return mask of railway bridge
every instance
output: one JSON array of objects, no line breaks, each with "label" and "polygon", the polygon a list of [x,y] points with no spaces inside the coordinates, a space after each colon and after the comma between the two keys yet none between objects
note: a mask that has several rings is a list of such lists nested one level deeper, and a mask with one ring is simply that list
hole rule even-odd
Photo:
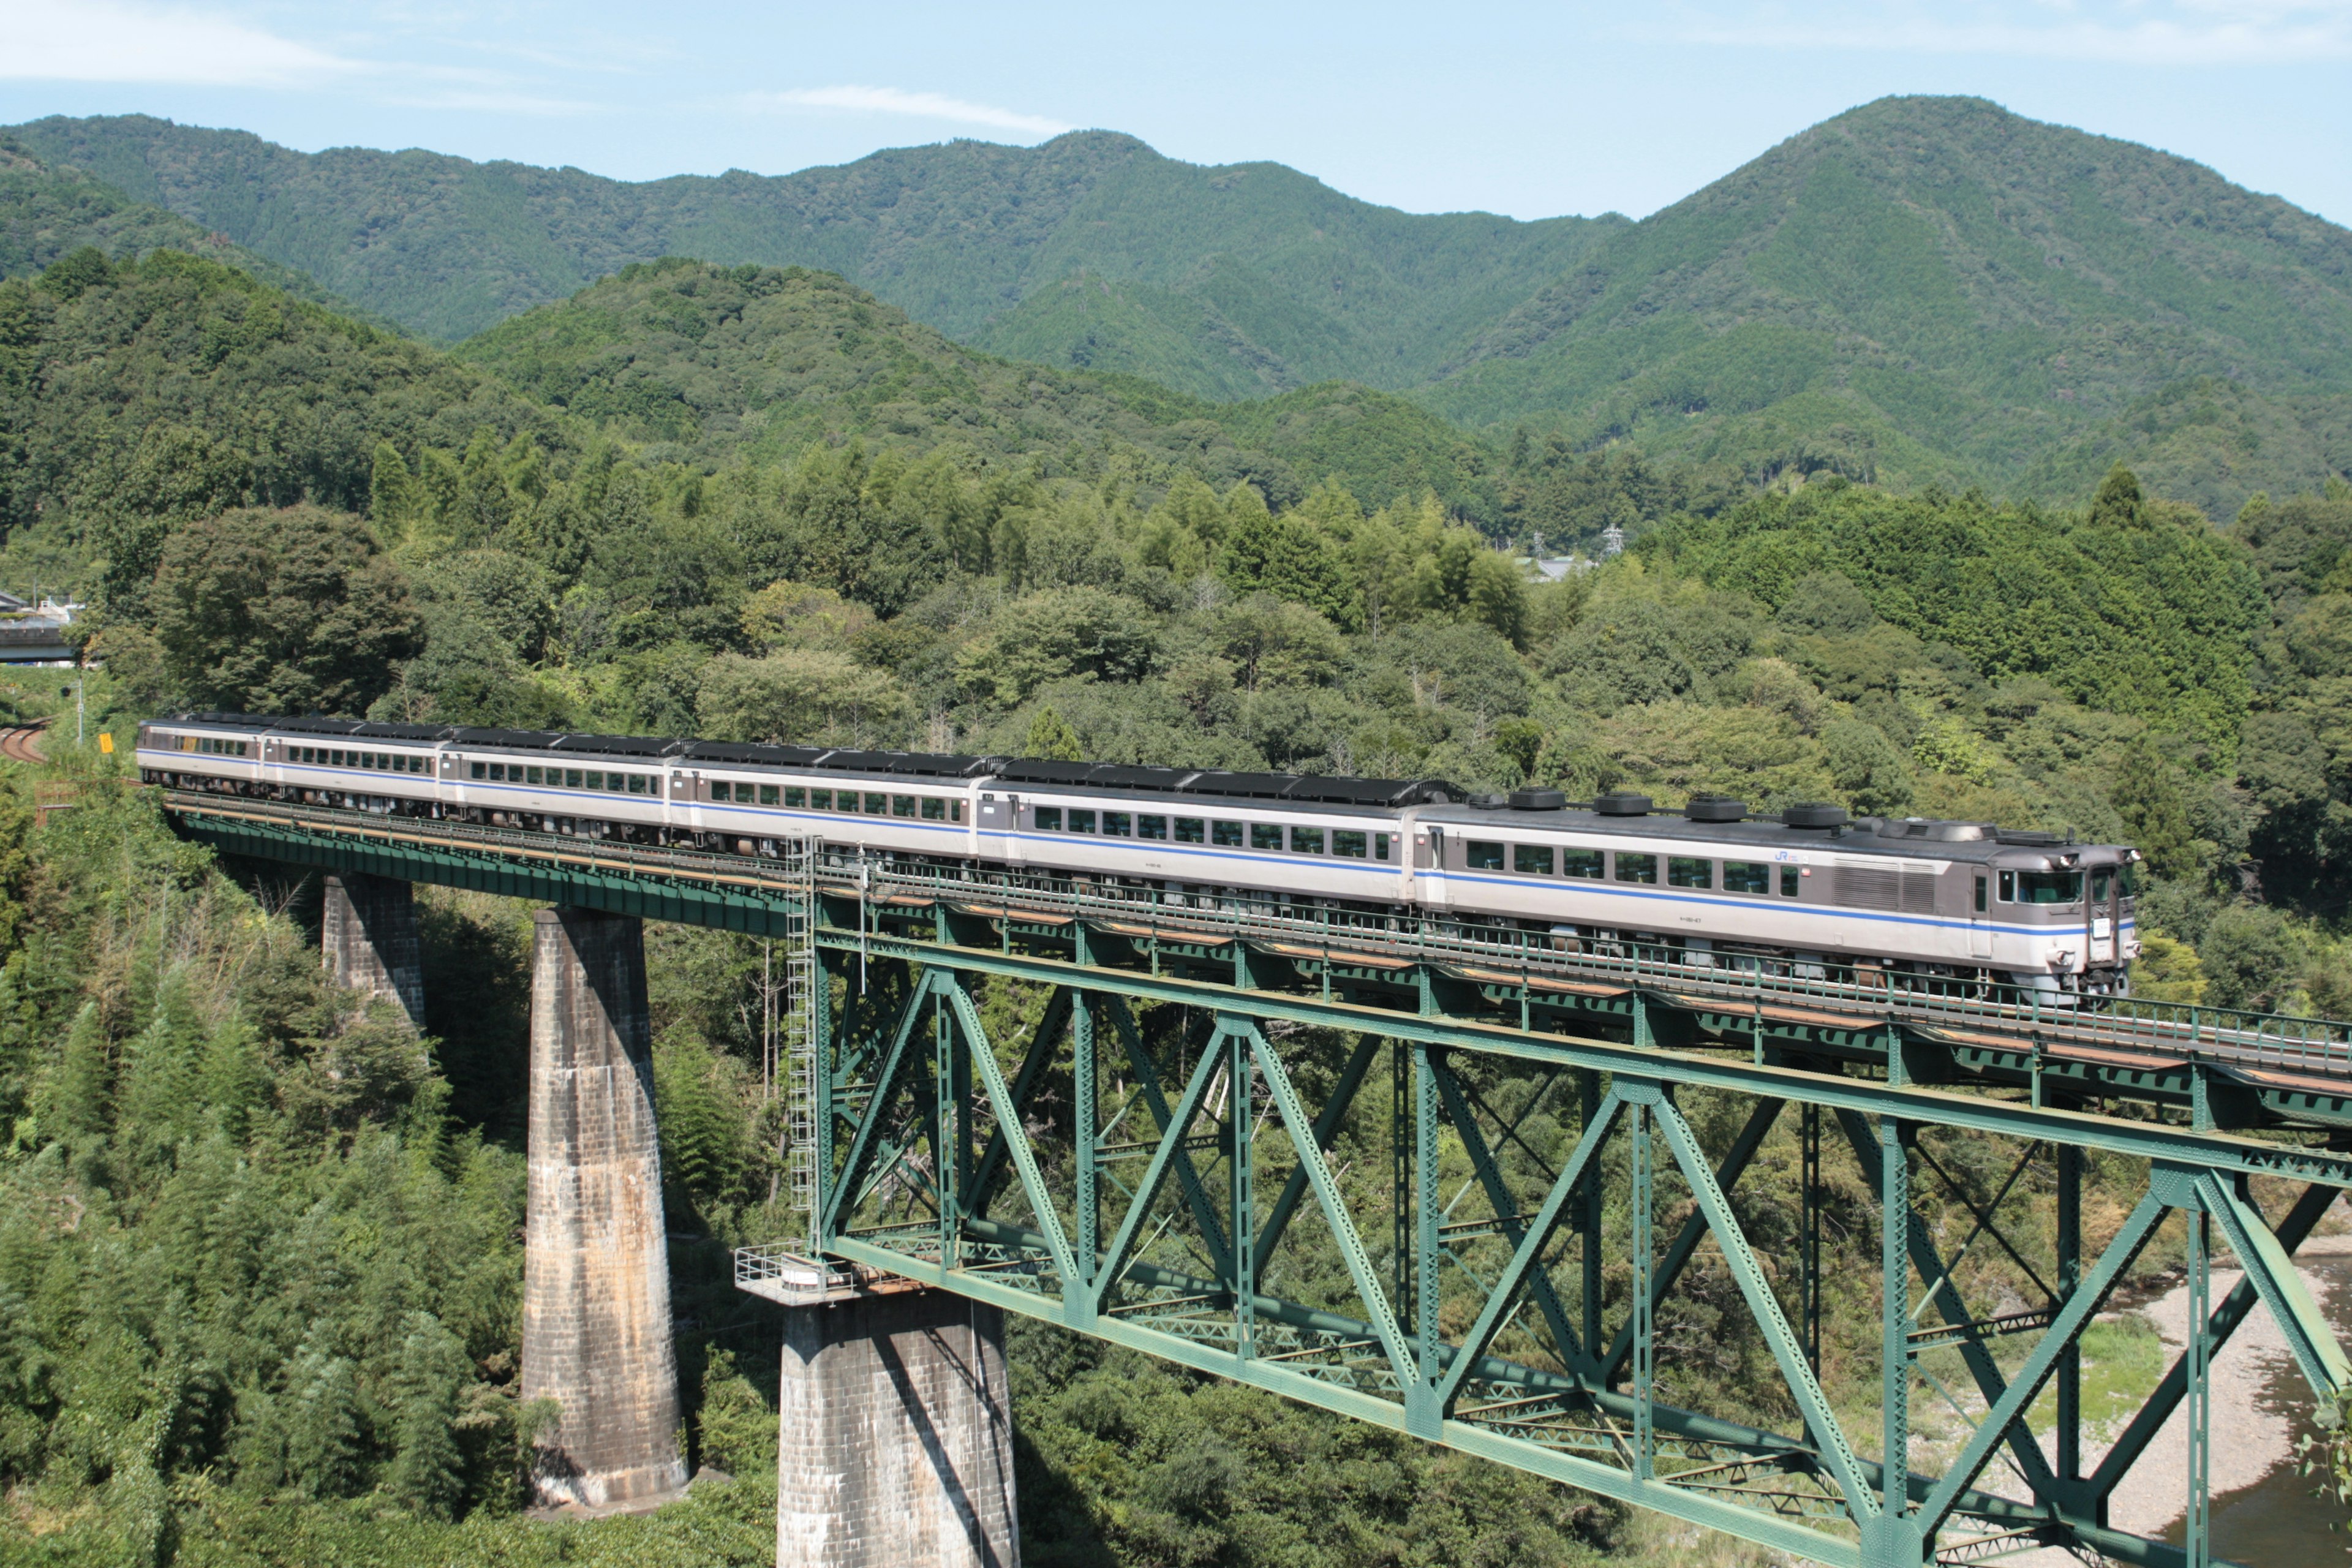
[{"label": "railway bridge", "polygon": [[[738,1254],[738,1283],[786,1307],[779,1561],[1015,1563],[1001,1314],[1021,1313],[1838,1568],[1977,1562],[2038,1547],[2167,1568],[2209,1563],[2208,1364],[2259,1302],[2327,1409],[2352,1373],[2291,1258],[2352,1177],[2352,1043],[2342,1025],[2116,999],[2089,1009],[1888,975],[1809,981],[1647,956],[1564,952],[1541,937],[1351,923],[1329,910],[1181,908],[1144,889],[926,869],[797,841],[765,860],[189,793],[164,794],[180,830],[223,850],[326,870],[352,909],[327,941],[348,977],[403,995],[399,884],[437,882],[545,903],[533,1026],[531,1233],[524,1373],[563,1400],[583,1489],[651,1496],[677,1479],[665,1286],[608,1279],[615,1258],[650,1258],[644,1178],[653,1150],[636,921],[680,921],[781,939],[796,956],[788,1092],[793,1243]],[[2175,1249],[2191,1293],[2189,1346],[2097,1456],[2084,1402],[2083,1332],[2150,1248]],[[1875,1308],[1875,1397],[1858,1407],[1822,1380],[1825,1240],[1830,1160],[1861,1173],[1876,1241]],[[1685,1407],[1678,1352],[1658,1331],[1701,1263],[1726,1278],[1772,1384],[1746,1413]],[[2115,1529],[2108,1500],[2177,1411],[2190,1433],[2179,1545]],[[1976,1300],[1967,1259],[1998,1253],[2025,1300]],[[1923,1400],[1958,1421],[1958,1449],[1914,1442]],[[1783,1119],[1795,1124],[1794,1169],[1757,1159]],[[1968,1228],[1937,1234],[1920,1214],[1930,1193]],[[2211,1268],[2226,1253],[2243,1277],[2215,1300]]]}]

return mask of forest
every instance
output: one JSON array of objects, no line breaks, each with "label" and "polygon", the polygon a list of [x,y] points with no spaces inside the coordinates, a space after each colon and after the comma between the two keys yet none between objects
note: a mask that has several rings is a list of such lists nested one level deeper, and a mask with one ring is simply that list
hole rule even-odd
[{"label": "forest", "polygon": [[[697,1488],[646,1518],[550,1523],[524,1513],[519,1461],[538,1416],[516,1397],[527,909],[477,895],[426,894],[425,1036],[320,979],[313,884],[181,844],[94,740],[182,706],[1448,779],[1470,787],[1640,788],[1672,805],[1701,792],[2051,828],[2141,846],[2153,866],[2142,994],[2283,1011],[2352,1015],[2343,875],[2352,847],[2352,485],[2258,495],[2220,518],[2113,465],[2065,506],[1959,488],[1893,489],[1826,467],[1761,473],[1519,431],[1491,444],[1362,388],[1320,388],[1260,405],[1213,405],[1126,377],[1020,364],[961,347],[830,274],[666,259],[630,268],[446,351],[285,292],[215,257],[77,249],[0,289],[0,584],[84,596],[89,744],[76,747],[58,672],[24,672],[0,693],[21,718],[61,713],[49,766],[0,783],[0,1563],[765,1563],[773,1559],[774,1324],[729,1284],[728,1247],[776,1232],[757,1069],[756,944],[719,933],[652,928],[661,1133]],[[1024,1557],[1044,1565],[1556,1563],[1691,1561],[1698,1547],[1580,1493],[1026,1325],[1012,1344]],[[1776,1420],[1725,1271],[1702,1260],[1665,1324],[1672,1394]],[[1850,1405],[1875,1388],[1875,1312],[1839,1314],[1828,1359],[1832,1396]],[[1834,1168],[1854,1215],[1838,1245],[1874,1257],[1857,1172]],[[1296,1040],[1305,1079],[1337,1071],[1349,1041]],[[79,804],[36,822],[35,786],[64,784]],[[1547,1157],[1566,1134],[1538,1115],[1525,1135]],[[987,1005],[1008,1016],[1039,1003],[1007,984]],[[1549,578],[1529,558],[1573,549],[1576,568]],[[1755,1204],[1759,1248],[1788,1219]],[[1710,1138],[1733,1111],[1694,1099]]]}]

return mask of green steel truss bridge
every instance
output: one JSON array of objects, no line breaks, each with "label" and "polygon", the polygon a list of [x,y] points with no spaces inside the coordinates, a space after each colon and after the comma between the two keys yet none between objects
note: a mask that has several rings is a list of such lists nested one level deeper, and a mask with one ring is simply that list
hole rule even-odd
[{"label": "green steel truss bridge", "polygon": [[[790,1157],[805,1240],[738,1256],[746,1282],[793,1271],[899,1275],[1838,1568],[1971,1563],[2053,1545],[2085,1562],[2202,1565],[2210,1557],[2208,1363],[2259,1301],[2273,1314],[2326,1410],[2352,1371],[2290,1258],[2352,1176],[2352,1043],[2345,1025],[2123,1001],[2069,1010],[1861,975],[1841,984],[1553,949],[1539,938],[1368,921],[1297,907],[1198,908],[1150,889],[971,876],[793,845],[774,862],[175,792],[163,802],[184,833],[229,853],[784,938],[826,982],[803,990]],[[2084,1424],[2081,1334],[2150,1248],[2173,1249],[2190,1288],[2189,1345],[2100,1453]],[[1862,1201],[1879,1240],[1874,1407],[1835,1408],[1821,1377],[1824,1225]],[[1781,1415],[1767,1426],[1672,1404],[1690,1347],[1660,1334],[1661,1313],[1711,1271]],[[2185,1542],[2167,1545],[2109,1526],[2108,1500],[2167,1421],[2186,1406]],[[1961,1265],[2000,1253],[2026,1299],[1969,1300]],[[2122,1217],[2085,1214],[2085,1165],[2130,1173]],[[1831,1193],[1823,1150],[1843,1147],[1867,1192]],[[1958,1445],[1914,1447],[1914,1409],[1932,1405]],[[1796,1123],[1794,1169],[1757,1160],[1781,1119]],[[1932,1233],[1916,1203],[1931,1192],[1967,1225]],[[2215,1300],[2211,1267],[2224,1254],[2243,1278]]]}]

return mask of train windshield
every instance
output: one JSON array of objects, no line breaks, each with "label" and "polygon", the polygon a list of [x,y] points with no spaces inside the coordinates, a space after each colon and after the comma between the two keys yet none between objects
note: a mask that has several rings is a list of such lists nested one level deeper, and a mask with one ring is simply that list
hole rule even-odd
[{"label": "train windshield", "polygon": [[2017,879],[2017,901],[2029,904],[2059,905],[2074,903],[2082,900],[2083,874],[2079,871],[2047,871],[2043,872],[2019,872]]}]

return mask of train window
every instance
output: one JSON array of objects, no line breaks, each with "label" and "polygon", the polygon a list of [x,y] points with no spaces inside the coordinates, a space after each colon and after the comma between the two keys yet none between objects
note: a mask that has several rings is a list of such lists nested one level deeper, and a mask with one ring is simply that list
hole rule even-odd
[{"label": "train window", "polygon": [[641,776],[633,774],[625,775],[615,773],[608,773],[606,776],[606,788],[608,793],[621,793],[638,781]]},{"label": "train window", "polygon": [[1040,831],[1059,831],[1062,826],[1062,809],[1057,807],[1040,806],[1035,809],[1034,825]]},{"label": "train window", "polygon": [[2018,901],[2036,905],[2059,905],[2074,903],[2082,900],[2083,876],[2080,871],[2028,872],[2017,873]]},{"label": "train window", "polygon": [[1367,856],[1367,836],[1363,831],[1334,829],[1332,836],[1332,853],[1337,857],[1361,859]]},{"label": "train window", "polygon": [[724,781],[714,781],[709,785],[709,797],[713,802],[725,803],[731,800],[731,784]]},{"label": "train window", "polygon": [[1801,869],[1791,867],[1783,867],[1780,873],[1780,893],[1781,897],[1794,898],[1799,896],[1801,889]]},{"label": "train window", "polygon": [[2092,901],[2098,903],[2105,903],[2110,900],[2113,882],[2113,873],[2110,868],[2102,867],[2094,869],[2091,874],[2090,884]]},{"label": "train window", "polygon": [[2142,891],[2143,877],[2141,862],[2126,862],[2119,869],[2122,895],[2126,898],[2135,898]]},{"label": "train window", "polygon": [[604,784],[604,775],[601,770],[585,773],[585,787],[590,790],[602,791]]},{"label": "train window", "polygon": [[916,816],[917,811],[915,797],[908,795],[892,795],[891,800],[891,815],[898,817],[911,818]]},{"label": "train window", "polygon": [[1096,829],[1096,812],[1091,809],[1071,808],[1067,815],[1069,831],[1076,833],[1093,833]]},{"label": "train window", "polygon": [[[556,770],[546,770],[540,766],[532,765],[524,769],[525,780],[529,784],[539,785],[551,781],[549,775],[553,774]],[[514,765],[509,765],[509,780],[513,780],[516,771]]]},{"label": "train window", "polygon": [[477,761],[469,763],[469,778],[476,780],[483,780],[487,778],[488,773],[487,763]]},{"label": "train window", "polygon": [[1551,875],[1555,855],[1553,847],[1520,844],[1513,847],[1513,868],[1522,874]]},{"label": "train window", "polygon": [[646,792],[646,779],[645,775],[632,773],[626,775],[628,794],[643,795]]},{"label": "train window", "polygon": [[564,788],[578,789],[583,787],[582,770],[564,770],[563,781]]},{"label": "train window", "polygon": [[1290,849],[1296,853],[1320,854],[1324,851],[1324,831],[1321,827],[1293,826],[1290,831]]},{"label": "train window", "polygon": [[961,823],[964,819],[964,807],[962,800],[954,800],[950,803],[950,819],[957,823]]},{"label": "train window", "polygon": [[1212,843],[1218,847],[1240,847],[1244,842],[1244,824],[1220,820],[1213,823]]},{"label": "train window", "polygon": [[1174,837],[1177,841],[1198,844],[1206,842],[1206,823],[1203,819],[1179,817],[1174,819]]},{"label": "train window", "polygon": [[863,797],[864,803],[864,811],[865,815],[880,816],[887,815],[887,798],[885,795],[877,793],[866,793]]},{"label": "train window", "polygon": [[1727,892],[1749,894],[1769,894],[1770,889],[1770,868],[1768,864],[1734,861],[1725,861],[1723,865],[1723,889]]},{"label": "train window", "polygon": [[1280,850],[1283,846],[1283,829],[1279,824],[1254,823],[1250,825],[1250,843],[1253,849],[1268,850]]},{"label": "train window", "polygon": [[1168,837],[1168,819],[1163,816],[1147,814],[1139,816],[1137,823],[1139,837],[1149,840],[1164,841]]},{"label": "train window", "polygon": [[1670,886],[1704,889],[1713,886],[1713,862],[1708,858],[1684,857],[1670,857],[1668,862],[1668,881]]},{"label": "train window", "polygon": [[1466,846],[1466,867],[1472,869],[1501,869],[1505,862],[1505,847],[1499,843],[1475,841],[1467,841]]},{"label": "train window", "polygon": [[782,792],[782,804],[788,807],[796,808],[805,806],[807,792],[803,786],[786,786]]},{"label": "train window", "polygon": [[811,808],[816,810],[833,810],[833,795],[831,790],[813,789],[809,793],[809,804]]},{"label": "train window", "polygon": [[1655,884],[1657,880],[1657,858],[1654,854],[1618,852],[1615,857],[1615,879],[1621,882]]},{"label": "train window", "polygon": [[1375,858],[1382,862],[1391,858],[1391,835],[1385,833],[1374,834]]},{"label": "train window", "polygon": [[1605,874],[1604,851],[1572,848],[1563,849],[1561,859],[1561,874],[1566,877],[1588,879],[1601,879]]},{"label": "train window", "polygon": [[1132,816],[1130,813],[1106,811],[1103,815],[1103,832],[1108,836],[1125,837],[1132,837]]},{"label": "train window", "polygon": [[759,803],[763,805],[776,805],[782,804],[782,793],[779,785],[762,784],[759,786]]},{"label": "train window", "polygon": [[1973,879],[1973,908],[1975,912],[1982,914],[1988,910],[1987,879],[1981,875],[1976,875]]},{"label": "train window", "polygon": [[921,798],[920,814],[924,820],[944,820],[946,802],[939,797],[926,796]]}]

